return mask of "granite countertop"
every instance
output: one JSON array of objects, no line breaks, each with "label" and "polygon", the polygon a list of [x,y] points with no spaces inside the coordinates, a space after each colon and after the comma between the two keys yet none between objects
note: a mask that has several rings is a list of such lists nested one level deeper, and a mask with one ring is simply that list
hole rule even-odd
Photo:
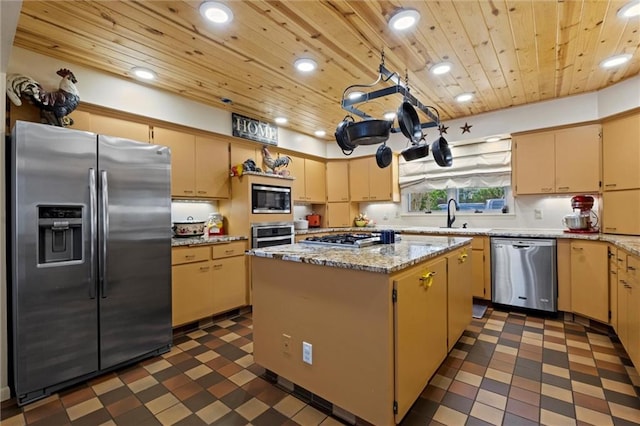
[{"label": "granite countertop", "polygon": [[311,228],[307,230],[295,230],[296,235],[311,235],[317,233],[340,232],[378,232],[383,229],[391,229],[401,233],[434,235],[479,236],[529,238],[557,238],[591,240],[609,242],[637,256],[640,256],[640,237],[609,234],[600,234],[570,233],[566,232],[562,229],[519,229],[497,228],[452,228],[405,226],[392,225],[388,226],[337,228]]},{"label": "granite countertop", "polygon": [[393,244],[381,244],[360,248],[323,246],[300,243],[249,250],[247,254],[254,256],[286,260],[311,264],[389,274],[398,271],[448,252],[469,243],[472,239],[459,237],[439,237],[413,236],[405,235],[400,241]]},{"label": "granite countertop", "polygon": [[172,238],[172,247],[187,246],[192,246],[209,245],[227,243],[234,241],[248,240],[248,237],[244,236],[226,236],[210,237],[206,237],[202,236],[198,237],[176,238]]}]

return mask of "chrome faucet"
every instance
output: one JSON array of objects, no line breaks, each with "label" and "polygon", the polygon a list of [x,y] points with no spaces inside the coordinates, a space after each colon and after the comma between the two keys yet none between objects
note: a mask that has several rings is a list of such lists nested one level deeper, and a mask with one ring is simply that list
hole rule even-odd
[{"label": "chrome faucet", "polygon": [[[447,228],[451,228],[453,224],[455,221],[455,212],[458,208],[458,204],[456,200],[452,198],[451,197],[448,201],[447,206]],[[454,204],[454,209],[452,214],[451,207],[451,202],[455,203]]]}]

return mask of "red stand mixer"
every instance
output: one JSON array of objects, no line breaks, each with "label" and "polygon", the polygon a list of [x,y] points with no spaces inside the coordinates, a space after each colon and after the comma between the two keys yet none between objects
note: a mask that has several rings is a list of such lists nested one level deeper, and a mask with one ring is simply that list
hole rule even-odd
[{"label": "red stand mixer", "polygon": [[[574,210],[573,214],[565,215],[563,219],[563,224],[569,229],[564,231],[568,233],[598,233],[600,228],[597,228],[598,220],[596,213],[592,210],[594,203],[594,197],[587,195],[578,195],[571,198],[571,205]],[[594,219],[594,223],[592,223],[592,216]]]}]

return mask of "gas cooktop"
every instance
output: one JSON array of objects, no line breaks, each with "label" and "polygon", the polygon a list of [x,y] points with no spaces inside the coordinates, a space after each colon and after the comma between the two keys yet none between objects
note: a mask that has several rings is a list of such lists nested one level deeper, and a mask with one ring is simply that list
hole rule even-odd
[{"label": "gas cooktop", "polygon": [[306,244],[353,248],[359,248],[373,245],[381,243],[380,233],[345,233],[341,234],[336,234],[320,236],[312,236],[308,237],[304,240],[298,241],[301,243]]}]

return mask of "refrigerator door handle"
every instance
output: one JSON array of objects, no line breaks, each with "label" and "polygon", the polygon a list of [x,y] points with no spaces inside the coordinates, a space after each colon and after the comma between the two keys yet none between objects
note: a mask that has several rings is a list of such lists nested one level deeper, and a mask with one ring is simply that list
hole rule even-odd
[{"label": "refrigerator door handle", "polygon": [[89,280],[89,297],[94,300],[96,296],[96,267],[95,263],[96,259],[97,233],[97,190],[96,173],[95,169],[91,168],[89,170],[89,184],[90,216],[89,214],[90,222],[90,258],[89,265],[90,263]]},{"label": "refrigerator door handle", "polygon": [[101,195],[101,214],[102,226],[100,262],[100,272],[101,294],[101,298],[106,298],[108,285],[106,272],[107,252],[107,243],[109,231],[108,206],[108,184],[107,171],[105,170],[100,171],[101,177],[101,186],[102,190]]}]

